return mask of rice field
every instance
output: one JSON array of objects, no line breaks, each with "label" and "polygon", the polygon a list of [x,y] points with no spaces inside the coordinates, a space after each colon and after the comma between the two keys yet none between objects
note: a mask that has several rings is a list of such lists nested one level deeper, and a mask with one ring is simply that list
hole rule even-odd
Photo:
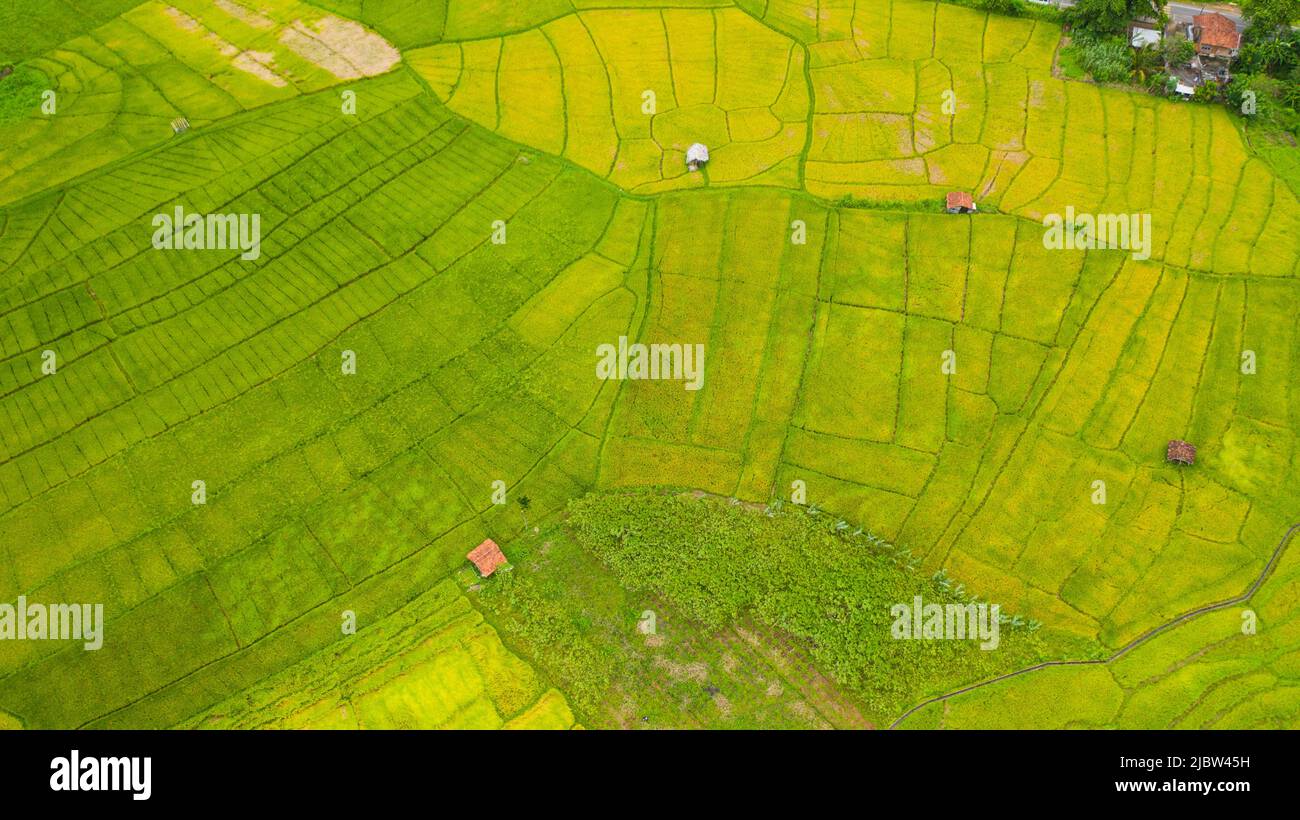
[{"label": "rice field", "polygon": [[[807,504],[909,550],[925,577],[941,570],[987,600],[1042,623],[1049,658],[1102,658],[1184,612],[1241,594],[1258,578],[1300,507],[1299,186],[1284,146],[1257,155],[1242,124],[1222,108],[1180,104],[1053,77],[1056,27],[923,0],[611,2],[147,0],[72,18],[51,4],[43,26],[1,27],[0,58],[49,83],[58,108],[0,123],[0,601],[95,601],[105,605],[103,650],[55,641],[0,641],[0,727],[426,727],[881,726],[824,668],[811,675],[805,648],[744,618],[719,630],[676,615],[663,645],[636,639],[633,613],[672,606],[625,588],[565,531],[568,504],[592,492],[677,486],[763,506],[806,487]],[[1295,559],[1289,551],[1250,602],[1196,618],[1107,664],[1047,669],[920,709],[903,727],[1297,726]],[[594,350],[619,339],[705,344],[703,384],[594,378]],[[1044,248],[1041,218],[1065,210],[1151,213],[1153,254]],[[155,251],[153,218],[175,210],[260,214],[260,257],[225,250]],[[479,580],[464,554],[491,536],[516,566]],[[945,215],[935,205],[949,189],[973,192],[981,214]],[[1166,464],[1165,443],[1181,437],[1200,448],[1194,468]],[[555,623],[579,624],[566,658],[542,638]],[[710,162],[689,173],[684,150],[707,143]],[[975,681],[957,676],[925,687],[930,698]],[[583,677],[600,667],[638,671],[619,681]],[[1242,634],[1240,608],[1258,611],[1258,633]]]},{"label": "rice field", "polygon": [[[411,64],[452,111],[514,140],[558,154],[635,194],[730,184],[779,187],[833,200],[846,196],[888,201],[934,200],[950,189],[974,191],[983,206],[1036,220],[1071,205],[1079,212],[1150,212],[1160,239],[1155,258],[1181,268],[1213,273],[1294,277],[1300,252],[1300,205],[1294,192],[1245,146],[1238,126],[1221,107],[1184,106],[1128,92],[1056,79],[1051,71],[1060,31],[1046,21],[996,16],[945,3],[905,0],[820,3],[745,0],[656,9],[642,3],[578,5],[567,13],[539,7],[529,20],[503,19],[490,4],[445,33],[442,43],[410,52]],[[686,173],[683,150],[694,140],[718,147],[705,175]],[[645,93],[654,92],[653,113],[642,107]]]}]

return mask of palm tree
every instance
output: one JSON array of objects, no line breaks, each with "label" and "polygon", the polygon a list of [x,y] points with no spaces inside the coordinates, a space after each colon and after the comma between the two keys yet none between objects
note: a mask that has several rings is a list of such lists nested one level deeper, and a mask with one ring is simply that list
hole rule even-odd
[{"label": "palm tree", "polygon": [[1264,63],[1266,71],[1271,72],[1275,67],[1285,65],[1293,59],[1292,50],[1292,43],[1280,37],[1275,37],[1257,44],[1258,53]]},{"label": "palm tree", "polygon": [[1300,111],[1300,83],[1294,83],[1286,86],[1282,93],[1282,101],[1284,105],[1295,110]]},{"label": "palm tree", "polygon": [[1131,64],[1128,76],[1134,81],[1144,86],[1153,75],[1163,70],[1164,66],[1163,56],[1155,47],[1149,45],[1139,48],[1132,49]]}]

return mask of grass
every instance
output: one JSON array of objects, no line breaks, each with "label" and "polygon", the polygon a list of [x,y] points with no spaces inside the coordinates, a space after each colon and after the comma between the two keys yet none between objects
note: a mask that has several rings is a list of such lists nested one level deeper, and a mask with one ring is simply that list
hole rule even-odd
[{"label": "grass", "polygon": [[[267,3],[268,29],[229,7],[177,1],[196,29],[152,1],[61,31],[0,84],[23,115],[0,127],[0,599],[102,601],[106,647],[90,654],[57,642],[0,642],[0,715],[29,727],[231,725],[884,726],[916,702],[1032,659],[1104,654],[1182,612],[1241,592],[1259,572],[1296,510],[1298,222],[1293,146],[1250,143],[1228,112],[1052,78],[1059,29],[1045,21],[916,0],[856,4],[809,17],[800,3],[491,9],[469,3]],[[909,725],[1294,725],[1295,649],[1281,585],[1259,635],[1234,639],[1221,667],[1195,659],[1227,634],[1217,616],[1196,620],[1107,669],[1020,677],[909,718]],[[940,658],[908,684],[889,645],[851,642],[809,611],[853,612],[879,582],[901,595],[939,573],[1044,626],[1031,649]],[[911,551],[919,576],[857,563],[803,576],[790,563],[819,538],[794,517],[759,526],[724,509],[620,492],[682,486],[765,506],[803,487],[808,503]],[[343,78],[285,46],[279,36],[299,15],[358,17],[402,52],[376,76]],[[151,218],[174,209],[261,214],[262,257],[250,263],[227,251],[153,252]],[[728,554],[746,575],[686,563],[732,605],[714,614],[682,576],[655,578],[565,512],[588,494],[589,516],[641,523],[645,555]],[[706,344],[705,383],[595,380],[592,350],[620,338]],[[1065,210],[1152,213],[1153,255],[1044,249],[1041,217]],[[490,535],[516,566],[483,582],[466,576],[465,552]],[[238,68],[207,32],[242,50],[273,51],[284,86]],[[787,612],[752,599],[775,566],[798,594]],[[982,213],[956,217],[936,212],[945,190],[973,191]],[[691,175],[675,151],[705,132],[714,160]],[[1163,462],[1171,437],[1201,448],[1190,470]],[[634,626],[644,609],[659,612],[664,644],[650,645]],[[56,116],[31,111],[30,92],[46,82],[58,92]],[[697,541],[645,519],[713,526]],[[748,541],[764,545],[771,565],[743,564]],[[656,114],[640,113],[647,83],[656,91]],[[207,504],[191,504],[193,481],[206,481]],[[355,636],[339,629],[345,610],[359,615]],[[341,111],[341,91],[356,92],[356,115]],[[838,599],[823,575],[852,579]],[[41,372],[43,350],[56,352],[56,374]],[[183,114],[193,128],[176,137],[168,123]]]},{"label": "grass", "polygon": [[107,22],[137,4],[137,0],[90,0],[74,3],[67,0],[15,0],[0,6],[0,65],[20,62],[47,52],[63,43]]}]

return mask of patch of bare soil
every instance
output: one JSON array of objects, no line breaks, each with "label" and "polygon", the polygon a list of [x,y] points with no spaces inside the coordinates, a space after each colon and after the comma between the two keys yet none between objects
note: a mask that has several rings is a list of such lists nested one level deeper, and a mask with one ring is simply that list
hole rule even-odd
[{"label": "patch of bare soil", "polygon": [[240,53],[239,48],[232,43],[226,40],[210,30],[203,38],[225,57],[232,57]]},{"label": "patch of bare soil", "polygon": [[261,14],[257,11],[232,0],[215,0],[216,6],[229,15],[243,22],[252,27],[262,29],[269,29],[274,27],[275,21]]},{"label": "patch of bare soil", "polygon": [[274,57],[271,53],[247,51],[240,53],[232,59],[232,65],[241,70],[251,74],[276,87],[283,87],[287,85],[286,80],[269,67],[269,63],[273,62]]},{"label": "patch of bare soil", "polygon": [[788,704],[789,710],[802,720],[810,724],[813,728],[824,729],[832,729],[833,727],[826,721],[813,709],[804,701],[795,701]]},{"label": "patch of bare soil", "polygon": [[795,691],[816,706],[803,703],[804,707],[822,715],[818,720],[844,728],[874,728],[852,701],[838,686],[815,667],[805,650],[785,635],[757,630],[752,623],[749,630],[739,627],[734,630],[741,639],[755,647],[774,667]]},{"label": "patch of bare soil", "polygon": [[164,11],[182,30],[199,35],[221,55],[230,59],[232,66],[276,87],[283,87],[287,85],[287,81],[271,67],[274,61],[274,55],[268,52],[242,51],[238,46],[205,27],[200,21],[181,10],[168,5]]},{"label": "patch of bare soil", "polygon": [[187,31],[198,31],[204,28],[197,20],[179,9],[171,6],[166,6],[165,13],[174,20],[179,27]]},{"label": "patch of bare soil", "polygon": [[281,31],[279,37],[281,42],[300,56],[342,79],[355,79],[381,74],[387,71],[400,60],[400,52],[383,38],[358,23],[327,15],[310,26],[299,19]]},{"label": "patch of bare soil", "polygon": [[720,693],[716,693],[711,696],[714,703],[723,717],[728,717],[731,715],[732,707],[728,698]]},{"label": "patch of bare soil", "polygon": [[636,704],[631,696],[625,695],[616,711],[614,713],[614,719],[619,728],[626,729],[634,728],[636,721]]},{"label": "patch of bare soil", "polygon": [[688,680],[701,683],[707,680],[708,674],[708,667],[703,662],[696,662],[684,664],[671,661],[661,656],[656,656],[654,660],[655,665],[664,670],[672,679],[680,681]]}]

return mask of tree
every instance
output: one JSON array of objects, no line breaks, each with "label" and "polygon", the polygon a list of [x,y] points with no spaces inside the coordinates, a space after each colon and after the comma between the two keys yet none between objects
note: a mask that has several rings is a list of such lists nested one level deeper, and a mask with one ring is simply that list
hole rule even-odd
[{"label": "tree", "polygon": [[1284,37],[1278,36],[1258,44],[1259,55],[1266,71],[1271,74],[1296,64],[1299,50],[1295,39],[1291,37]]},{"label": "tree", "polygon": [[1171,66],[1185,65],[1191,61],[1195,53],[1195,48],[1192,42],[1180,36],[1169,36],[1164,39],[1161,48],[1165,62]]},{"label": "tree", "polygon": [[1283,105],[1295,111],[1300,112],[1300,82],[1294,82],[1285,85],[1280,95],[1280,99]]},{"label": "tree", "polygon": [[1251,28],[1259,27],[1260,31],[1272,35],[1280,31],[1289,29],[1292,22],[1300,19],[1300,0],[1241,0],[1243,15],[1249,22]]},{"label": "tree", "polygon": [[[1238,74],[1226,89],[1225,95],[1230,106],[1253,119],[1269,130],[1294,130],[1300,121],[1295,109],[1300,105],[1300,85],[1284,81],[1261,74]],[[1248,100],[1251,104],[1248,112],[1246,104]]]},{"label": "tree", "polygon": [[1196,87],[1193,97],[1194,101],[1199,102],[1213,102],[1218,99],[1220,87],[1216,81],[1210,80]]},{"label": "tree", "polygon": [[1277,31],[1265,36],[1259,35],[1257,26],[1247,29],[1236,65],[1240,73],[1266,74],[1283,79],[1300,66],[1300,33],[1293,30]]},{"label": "tree", "polygon": [[531,505],[531,501],[529,497],[525,495],[522,495],[517,498],[517,504],[520,506],[521,514],[524,520],[525,526],[528,526],[528,522],[527,513]]},{"label": "tree", "polygon": [[1233,108],[1245,114],[1249,115],[1246,109],[1246,103],[1248,99],[1248,92],[1254,92],[1256,103],[1258,99],[1257,80],[1255,75],[1238,74],[1226,90],[1225,94],[1228,104]]},{"label": "tree", "polygon": [[1013,16],[1018,16],[1024,13],[1024,8],[1020,0],[980,0],[979,7],[990,12]]},{"label": "tree", "polygon": [[1141,17],[1149,17],[1164,21],[1163,3],[1158,0],[1079,0],[1079,2],[1067,12],[1067,20],[1075,27],[1080,28],[1095,34],[1109,34],[1126,33],[1131,20]]},{"label": "tree", "polygon": [[1162,71],[1164,67],[1163,57],[1160,51],[1153,46],[1143,46],[1145,47],[1132,49],[1132,61],[1128,76],[1136,83],[1145,84],[1154,76]]}]

